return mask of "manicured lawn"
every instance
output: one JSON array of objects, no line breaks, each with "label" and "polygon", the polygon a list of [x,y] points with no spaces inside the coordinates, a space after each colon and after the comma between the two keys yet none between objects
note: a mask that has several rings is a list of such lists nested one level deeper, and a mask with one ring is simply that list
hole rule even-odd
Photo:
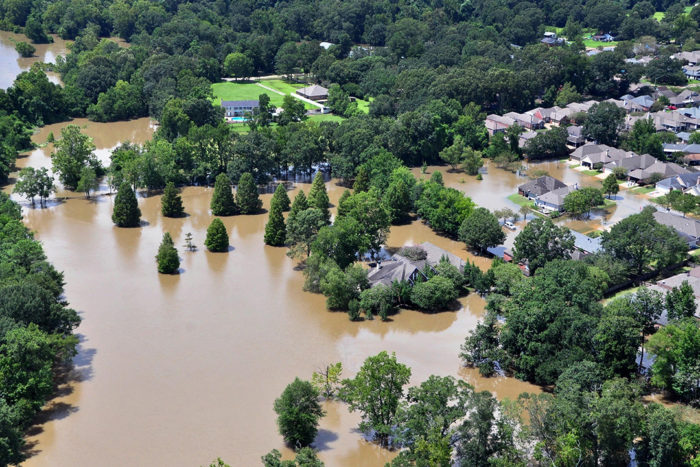
[{"label": "manicured lawn", "polygon": [[616,41],[605,42],[601,41],[596,41],[592,39],[584,39],[583,42],[585,46],[589,48],[606,47],[612,47],[617,45],[619,43]]},{"label": "manicured lawn", "polygon": [[313,115],[309,116],[309,121],[317,122],[328,121],[334,121],[339,122],[344,120],[344,118],[340,116],[331,114],[323,114],[319,115]]},{"label": "manicured lawn", "polygon": [[604,203],[603,207],[606,208],[617,205],[616,204],[616,201],[610,199],[606,197],[604,199]]},{"label": "manicured lawn", "polygon": [[355,101],[359,107],[357,108],[365,113],[369,113],[369,106],[370,102],[374,99],[371,97],[367,99],[369,100],[365,100],[357,98],[356,99]]},{"label": "manicured lawn", "polygon": [[304,84],[298,83],[289,82],[285,80],[277,79],[273,79],[269,80],[261,80],[260,83],[271,88],[279,91],[286,94],[290,94],[301,88],[306,86]]},{"label": "manicured lawn", "polygon": [[260,94],[267,94],[270,98],[271,104],[278,107],[282,105],[283,100],[283,96],[265,89],[254,83],[223,82],[212,84],[212,90],[215,97],[213,103],[220,105],[221,100],[258,100]]},{"label": "manicured lawn", "polygon": [[526,206],[532,208],[534,208],[534,202],[525,197],[521,195],[516,193],[517,194],[512,194],[507,197],[508,200],[518,205],[519,206]]},{"label": "manicured lawn", "polygon": [[580,166],[580,164],[573,164],[568,166],[570,167],[568,168],[572,168],[572,169],[576,168]]},{"label": "manicured lawn", "polygon": [[650,193],[654,191],[656,187],[652,186],[644,186],[642,187],[637,187],[630,190],[632,192],[636,194],[642,194],[642,195]]},{"label": "manicured lawn", "polygon": [[591,176],[596,176],[600,174],[602,172],[595,170],[584,170],[580,173]]}]

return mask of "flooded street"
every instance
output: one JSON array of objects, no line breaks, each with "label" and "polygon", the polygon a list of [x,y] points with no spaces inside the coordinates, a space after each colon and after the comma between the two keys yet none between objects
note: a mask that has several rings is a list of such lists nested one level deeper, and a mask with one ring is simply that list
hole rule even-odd
[{"label": "flooded street", "polygon": [[[34,56],[25,58],[20,56],[15,49],[16,42],[31,42],[24,34],[19,34],[6,31],[0,31],[0,57],[2,57],[2,66],[0,70],[0,89],[6,89],[12,85],[17,75],[24,71],[28,70],[32,64],[41,62],[54,64],[58,55],[66,55],[68,51],[67,46],[67,42],[56,35],[52,35],[54,42],[49,44],[32,44],[36,49]],[[50,81],[57,84],[61,82],[58,74],[53,72],[47,72]]]},{"label": "flooded street", "polygon": [[[353,376],[366,357],[384,350],[396,352],[398,360],[412,367],[412,385],[434,374],[464,378],[479,390],[490,390],[500,399],[541,390],[535,386],[510,378],[480,378],[477,370],[462,368],[458,355],[463,340],[484,312],[484,300],[474,294],[461,298],[461,310],[433,315],[404,310],[389,321],[350,322],[346,314],[326,311],[324,296],[302,292],[303,276],[283,249],[263,245],[263,233],[268,214],[222,218],[230,234],[231,252],[209,254],[202,245],[212,216],[208,212],[212,188],[190,187],[182,190],[187,217],[176,220],[160,216],[160,197],[138,198],[146,225],[137,229],[119,229],[110,222],[114,197],[103,195],[89,200],[77,193],[58,193],[71,198],[44,209],[30,209],[22,199],[26,222],[43,243],[50,260],[65,273],[67,298],[84,319],[77,331],[81,342],[72,377],[46,409],[43,421],[31,430],[28,439],[32,454],[24,466],[87,465],[203,465],[219,456],[232,465],[258,465],[261,456],[275,447],[290,456],[277,431],[273,402],[296,376],[309,380],[313,371],[338,360],[343,363],[345,377]],[[396,454],[365,441],[355,430],[360,415],[348,413],[343,404],[328,401],[315,445],[327,466],[382,465]],[[528,179],[492,167],[482,181],[441,168],[446,184],[466,192],[476,203],[493,209],[512,205],[505,197]],[[107,124],[75,120],[95,141],[99,158],[106,163],[111,149],[124,140],[143,142],[152,136],[153,124],[147,119]],[[436,235],[419,221],[393,228],[387,242],[390,248],[429,241],[487,269],[491,260],[469,254],[461,243]],[[158,275],[154,258],[163,234],[170,231],[182,258],[183,273],[177,276]],[[599,181],[569,169],[564,163],[546,163],[553,176],[591,186]],[[17,166],[50,167],[50,144],[18,160]],[[50,130],[57,136],[67,122],[40,129],[34,136],[35,142],[44,143]],[[193,253],[185,252],[181,245],[189,231],[200,249]],[[334,205],[344,189],[331,181],[326,185]],[[308,193],[310,184],[298,184],[290,197],[300,188]],[[269,208],[270,194],[263,195],[264,207]]]}]

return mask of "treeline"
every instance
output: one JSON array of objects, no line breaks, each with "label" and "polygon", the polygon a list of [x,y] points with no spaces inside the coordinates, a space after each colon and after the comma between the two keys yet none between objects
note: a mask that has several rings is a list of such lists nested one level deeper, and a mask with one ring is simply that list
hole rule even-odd
[{"label": "treeline", "polygon": [[41,408],[53,393],[58,368],[75,355],[78,339],[71,331],[81,322],[78,314],[68,306],[63,295],[63,274],[59,272],[48,262],[41,245],[22,223],[20,207],[0,191],[0,445],[0,465],[18,464],[25,458],[23,434]]},{"label": "treeline", "polygon": [[317,435],[319,423],[324,414],[319,401],[336,399],[348,404],[349,410],[361,413],[359,429],[366,437],[384,447],[392,447],[401,450],[390,466],[478,466],[501,465],[516,466],[539,465],[629,465],[631,452],[639,465],[692,466],[697,462],[700,451],[700,426],[683,420],[677,412],[654,403],[645,406],[640,400],[641,388],[636,381],[618,377],[610,378],[591,362],[581,361],[571,366],[557,379],[553,394],[521,394],[518,399],[498,401],[487,391],[478,392],[461,380],[433,375],[417,386],[407,387],[412,370],[385,351],[368,358],[353,378],[342,379],[342,366],[338,363],[313,374],[311,382],[298,379],[288,385],[274,404],[280,433],[288,445],[298,451],[294,461],[281,461],[281,454],[275,449],[261,458],[265,467],[322,465],[311,445]]}]

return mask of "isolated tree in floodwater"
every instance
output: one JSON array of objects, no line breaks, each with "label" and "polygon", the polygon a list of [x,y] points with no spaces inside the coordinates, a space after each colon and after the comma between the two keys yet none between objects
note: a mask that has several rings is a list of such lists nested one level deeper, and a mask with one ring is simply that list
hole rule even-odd
[{"label": "isolated tree in floodwater", "polygon": [[280,206],[282,212],[290,211],[291,202],[284,184],[280,183],[277,186],[272,198],[271,202],[271,206],[278,203]]},{"label": "isolated tree in floodwater", "polygon": [[164,233],[162,241],[159,247],[156,259],[159,273],[166,274],[173,274],[177,273],[180,265],[178,254],[170,234],[167,232]]},{"label": "isolated tree in floodwater", "polygon": [[318,431],[318,424],[320,419],[324,414],[319,402],[319,391],[309,382],[297,378],[288,385],[274,404],[274,409],[278,416],[277,420],[280,433],[288,445],[295,448],[300,448],[310,445],[314,440]]},{"label": "isolated tree in floodwater", "polygon": [[212,213],[217,216],[229,216],[237,214],[238,210],[233,195],[229,179],[224,173],[217,175],[215,182],[214,191],[210,206]]},{"label": "isolated tree in floodwater", "polygon": [[257,186],[251,173],[247,172],[242,174],[239,180],[236,196],[236,203],[240,212],[243,214],[255,214],[262,208],[262,202],[259,197]]},{"label": "isolated tree in floodwater", "polygon": [[212,252],[224,252],[228,250],[229,242],[228,234],[226,228],[221,220],[217,218],[214,218],[207,230],[207,235],[205,241],[205,246]]},{"label": "isolated tree in floodwater", "polygon": [[166,217],[176,218],[185,216],[182,199],[178,191],[173,182],[168,182],[165,187],[161,201],[161,213]]},{"label": "isolated tree in floodwater", "polygon": [[112,217],[113,222],[120,227],[136,227],[140,225],[140,218],[141,214],[135,194],[129,183],[125,182],[120,185],[117,195],[116,195]]},{"label": "isolated tree in floodwater", "polygon": [[273,246],[282,246],[285,244],[286,236],[286,228],[284,218],[282,214],[281,203],[272,203],[268,220],[265,228],[264,241],[267,244]]}]

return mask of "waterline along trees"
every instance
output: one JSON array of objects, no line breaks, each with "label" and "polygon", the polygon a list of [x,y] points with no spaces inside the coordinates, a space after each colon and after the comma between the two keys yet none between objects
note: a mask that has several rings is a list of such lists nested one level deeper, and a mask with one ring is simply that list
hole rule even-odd
[{"label": "waterline along trees", "polygon": [[207,230],[207,233],[205,241],[205,246],[212,252],[224,252],[228,250],[229,242],[228,234],[226,228],[221,220],[217,218],[214,218]]},{"label": "waterline along trees", "polygon": [[264,240],[266,244],[273,246],[284,246],[286,238],[286,228],[284,218],[282,214],[282,203],[278,203],[272,202],[268,220],[265,229]]},{"label": "waterline along trees", "polygon": [[233,196],[229,179],[225,174],[221,173],[216,177],[214,189],[210,207],[213,215],[220,216],[229,216],[237,214],[238,210]]},{"label": "waterline along trees", "polygon": [[262,208],[262,200],[260,200],[257,187],[251,173],[247,172],[242,174],[239,180],[236,196],[236,204],[241,214],[255,214]]},{"label": "waterline along trees", "polygon": [[117,195],[116,195],[112,217],[113,222],[120,227],[136,227],[140,225],[140,218],[141,214],[135,194],[129,183],[125,182],[120,185]]},{"label": "waterline along trees", "polygon": [[177,273],[180,265],[178,254],[170,234],[167,232],[164,233],[162,241],[159,247],[157,256],[156,257],[158,269],[158,272],[164,274],[173,274]]},{"label": "waterline along trees", "polygon": [[173,182],[167,182],[161,201],[161,213],[166,217],[176,218],[185,216],[182,199]]},{"label": "waterline along trees", "polygon": [[308,197],[309,206],[318,209],[322,212],[326,224],[330,223],[329,198],[327,193],[323,176],[321,172],[318,172],[314,178]]}]

